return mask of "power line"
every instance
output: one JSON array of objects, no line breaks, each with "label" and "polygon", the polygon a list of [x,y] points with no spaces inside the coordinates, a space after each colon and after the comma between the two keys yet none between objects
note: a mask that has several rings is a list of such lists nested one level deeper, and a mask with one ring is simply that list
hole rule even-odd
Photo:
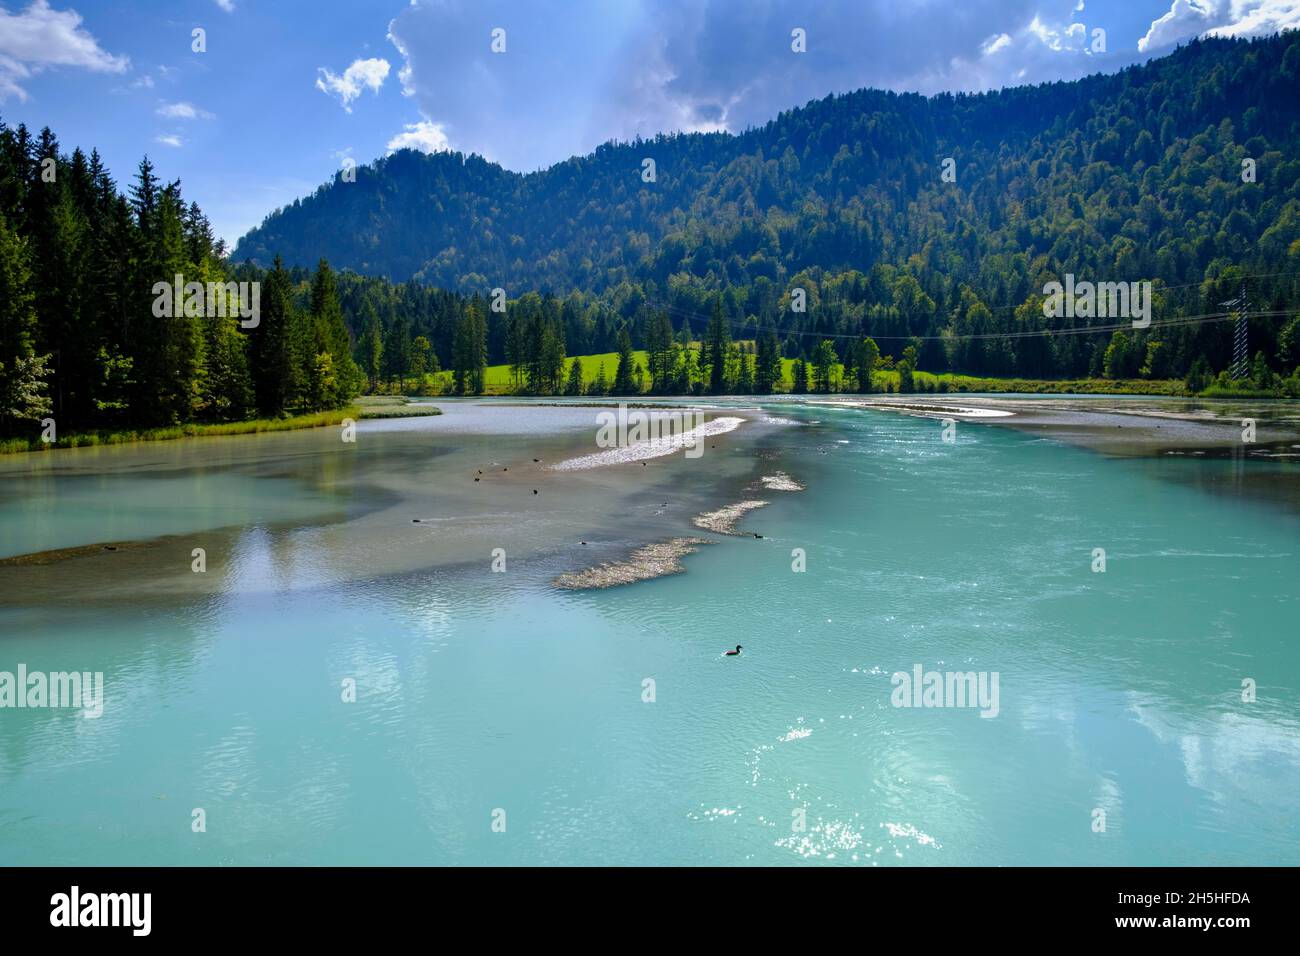
[{"label": "power line", "polygon": [[[1131,321],[1117,324],[1064,329],[1048,329],[1011,332],[959,334],[924,336],[909,335],[903,336],[871,335],[873,339],[880,341],[937,341],[1040,337],[1047,336],[1082,335],[1131,329]],[[1250,312],[1247,306],[1241,313],[1230,310],[1239,298],[1245,306],[1245,281],[1252,279],[1275,278],[1285,276],[1300,277],[1300,272],[1289,271],[1243,276],[1240,296],[1220,304],[1229,312],[1203,314],[1198,316],[1178,316],[1152,323],[1144,329],[1203,324],[1237,318],[1239,331],[1249,317],[1287,316],[1297,310],[1264,311]],[[648,300],[647,305],[680,317],[709,321],[712,316]],[[857,334],[825,333],[791,330],[781,334],[785,336],[811,336],[819,338],[856,340],[865,337]],[[1175,286],[1161,286],[1161,292],[1196,287],[1215,280],[1207,279]],[[742,331],[747,324],[726,320],[731,331]],[[1019,305],[995,307],[991,312],[1020,308]]]},{"label": "power line", "polygon": [[[1248,280],[1265,279],[1283,277],[1300,277],[1300,272],[1289,271],[1271,273],[1247,275],[1240,277],[1243,283]],[[1218,279],[1203,279],[1198,281],[1176,285],[1162,285],[1153,291],[1165,292],[1190,288],[1201,286],[1208,282],[1221,281]],[[1020,307],[1019,303],[999,306],[986,306],[990,312],[999,312],[1012,311]]]},{"label": "power line", "polygon": [[[1246,319],[1247,315],[1231,311],[1189,316],[1178,316],[1155,322],[1135,330],[1130,319],[1118,324],[1089,326],[1060,329],[1043,329],[1006,332],[934,335],[901,335],[897,336],[836,333],[823,333],[812,330],[784,332],[782,336],[812,336],[819,339],[842,339],[857,340],[868,336],[878,341],[946,341],[957,340],[1014,339],[1053,336],[1084,335],[1106,332],[1138,330],[1205,324],[1230,319]],[[649,302],[651,306],[681,317],[702,319],[707,321],[712,317],[674,307]],[[1258,317],[1290,315],[1294,310],[1252,311],[1249,316]],[[727,324],[733,331],[742,330],[743,325],[727,319]]]}]

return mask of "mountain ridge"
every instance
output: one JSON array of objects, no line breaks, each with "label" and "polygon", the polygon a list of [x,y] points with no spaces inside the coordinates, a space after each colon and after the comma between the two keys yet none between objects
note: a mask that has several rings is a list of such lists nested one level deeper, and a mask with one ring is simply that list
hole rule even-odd
[{"label": "mountain ridge", "polygon": [[[989,233],[998,230],[1011,202],[1051,197],[1053,168],[1024,168],[1067,147],[1071,174],[1082,176],[1094,163],[1150,167],[1177,138],[1190,138],[1227,119],[1247,133],[1280,130],[1294,143],[1297,109],[1285,105],[1287,87],[1296,101],[1297,33],[1252,40],[1201,39],[1151,61],[1108,74],[980,93],[916,94],[867,89],[829,96],[780,113],[766,124],[737,133],[679,133],[601,146],[535,173],[517,173],[473,154],[398,152],[356,169],[356,182],[344,182],[341,172],[310,195],[274,212],[240,240],[231,260],[265,264],[278,252],[291,264],[309,265],[323,256],[339,267],[400,281],[409,278],[465,293],[504,286],[513,295],[526,289],[603,291],[624,281],[662,281],[679,272],[704,280],[712,267],[717,285],[742,284],[766,272],[773,281],[813,265],[831,270],[888,262],[897,265],[923,250],[925,235],[890,221],[901,213],[955,212],[953,226],[969,223]],[[721,257],[698,255],[701,232],[731,255],[751,256],[757,251],[777,266],[737,271]],[[791,222],[807,221],[811,232],[829,222],[834,235],[784,242]],[[1169,97],[1172,73],[1202,81],[1185,104]],[[1129,104],[1145,105],[1150,124],[1115,114]],[[658,181],[643,184],[641,161],[654,158]],[[941,162],[955,160],[956,183],[940,183]],[[941,185],[968,200],[969,210],[940,193]],[[1163,88],[1161,103],[1151,103],[1150,91]],[[826,205],[820,215],[806,210],[807,203]]]}]

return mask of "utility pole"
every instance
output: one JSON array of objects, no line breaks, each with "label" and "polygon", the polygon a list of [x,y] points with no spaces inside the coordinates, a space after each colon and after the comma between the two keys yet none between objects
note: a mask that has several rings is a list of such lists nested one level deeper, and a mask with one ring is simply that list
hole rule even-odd
[{"label": "utility pole", "polygon": [[1243,280],[1238,297],[1221,302],[1221,306],[1235,316],[1233,339],[1233,359],[1229,369],[1230,376],[1234,381],[1245,377],[1249,370],[1248,329],[1248,319],[1249,305],[1246,295],[1246,288]]}]

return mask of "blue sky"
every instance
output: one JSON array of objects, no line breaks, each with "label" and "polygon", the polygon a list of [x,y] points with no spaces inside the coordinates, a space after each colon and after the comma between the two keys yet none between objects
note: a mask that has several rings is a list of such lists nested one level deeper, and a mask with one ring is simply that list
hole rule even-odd
[{"label": "blue sky", "polygon": [[[50,125],[66,149],[97,147],[122,185],[146,152],[167,180],[178,178],[230,243],[272,210],[317,188],[349,157],[362,164],[401,146],[474,151],[517,171],[539,169],[605,141],[674,130],[744,129],[813,98],[866,86],[915,91],[976,90],[1074,77],[1146,59],[1189,37],[1209,32],[1250,35],[1300,25],[1299,0],[605,0],[0,0],[0,115],[8,124]],[[794,54],[790,32],[805,30],[807,53]],[[193,28],[206,30],[206,52],[192,52]],[[495,28],[504,29],[505,52],[491,50]],[[1105,30],[1104,49],[1096,49],[1097,29]]]}]

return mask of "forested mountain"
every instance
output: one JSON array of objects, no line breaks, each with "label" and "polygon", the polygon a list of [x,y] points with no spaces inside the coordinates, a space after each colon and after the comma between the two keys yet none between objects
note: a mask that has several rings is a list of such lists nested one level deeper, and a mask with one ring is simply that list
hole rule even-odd
[{"label": "forested mountain", "polygon": [[[1019,291],[1039,255],[1061,271],[1121,271],[1124,277],[1187,281],[1187,266],[1205,267],[1207,253],[1239,254],[1264,237],[1273,256],[1295,223],[1283,214],[1300,178],[1294,148],[1300,135],[1300,39],[1294,35],[1259,41],[1206,40],[1122,73],[983,94],[925,97],[868,90],[828,97],[738,136],[694,133],[606,147],[532,175],[516,175],[473,155],[398,152],[275,213],[240,242],[232,258],[311,264],[323,255],[340,268],[470,292],[498,286],[508,290],[603,291],[625,280],[664,282],[678,276],[745,287],[765,278],[780,284],[804,268],[865,271],[878,262],[902,267],[912,257],[1001,301]],[[1258,189],[1242,189],[1240,160],[1249,156],[1259,163]],[[956,182],[941,181],[941,162],[954,158]],[[656,181],[643,182],[642,162],[655,160]]]},{"label": "forested mountain", "polygon": [[[344,269],[482,295],[499,286],[513,299],[529,291],[594,293],[629,320],[645,302],[703,321],[719,291],[733,335],[752,337],[757,326],[773,325],[798,354],[808,354],[821,336],[871,335],[896,354],[915,335],[922,367],[992,375],[1079,376],[1104,374],[1109,336],[963,339],[1076,324],[1043,318],[1038,299],[1045,283],[1069,273],[1091,281],[1156,281],[1156,320],[1218,312],[1247,276],[1252,307],[1275,315],[1252,320],[1252,344],[1289,372],[1300,355],[1282,354],[1278,336],[1300,297],[1300,137],[1300,34],[1263,39],[1196,41],[1161,59],[1114,74],[977,95],[916,96],[868,90],[828,97],[740,135],[678,135],[602,148],[539,173],[515,175],[472,155],[396,153],[272,215],[239,243],[234,260],[314,262],[322,254]],[[1230,325],[1222,322],[1164,330],[1153,370],[1145,362],[1155,330],[1130,338],[1111,370],[1118,375],[1184,375],[1201,355],[1217,371],[1229,362]],[[808,287],[811,307],[801,315],[787,308],[792,286]],[[655,160],[655,182],[642,181],[645,158]],[[950,156],[955,182],[941,175]]]}]

